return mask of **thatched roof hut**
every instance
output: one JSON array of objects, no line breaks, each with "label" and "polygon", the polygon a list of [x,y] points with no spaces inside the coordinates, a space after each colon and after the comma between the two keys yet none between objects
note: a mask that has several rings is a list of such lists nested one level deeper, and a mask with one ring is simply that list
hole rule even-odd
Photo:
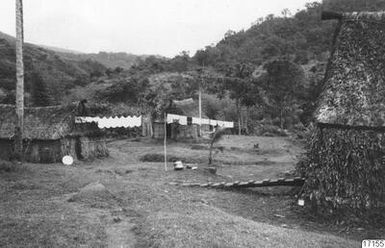
[{"label": "thatched roof hut", "polygon": [[[85,110],[84,105],[74,104],[63,106],[55,106],[45,107],[25,108],[24,115],[24,134],[25,160],[33,162],[57,162],[65,155],[71,155],[76,158],[90,158],[94,155],[100,156],[104,156],[108,153],[100,131],[95,124],[80,125],[76,125],[74,120],[76,115]],[[0,105],[0,145],[2,152],[0,152],[0,157],[4,159],[11,159],[10,154],[12,154],[13,144],[13,138],[15,130],[16,116],[14,105]]]},{"label": "thatched roof hut", "polygon": [[378,12],[374,13],[364,12],[365,13],[329,14],[324,14],[325,19],[334,18],[340,19],[333,44],[333,49],[325,77],[324,90],[320,97],[315,115],[317,124],[307,154],[307,160],[298,167],[307,179],[304,188],[304,194],[309,197],[317,203],[332,209],[339,209],[347,206],[357,209],[366,210],[380,207],[385,201],[385,166],[383,162],[385,155],[385,47],[385,12]]}]

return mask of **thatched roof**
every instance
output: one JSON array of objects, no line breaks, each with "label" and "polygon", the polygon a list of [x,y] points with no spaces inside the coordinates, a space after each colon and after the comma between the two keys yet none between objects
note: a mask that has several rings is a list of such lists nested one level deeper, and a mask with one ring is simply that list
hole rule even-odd
[{"label": "thatched roof", "polygon": [[[55,106],[47,107],[25,108],[24,117],[24,138],[30,139],[47,140],[54,140],[69,135],[73,128],[74,122],[73,120],[74,116],[73,112],[76,108],[76,106],[70,105],[68,106]],[[14,135],[16,119],[15,109],[15,105],[0,105],[0,138],[10,139]]]},{"label": "thatched roof", "polygon": [[336,35],[332,54],[325,77],[324,91],[321,95],[318,108],[316,112],[316,118],[319,123],[343,125],[355,126],[374,127],[385,126],[385,18],[385,12],[377,12],[375,13],[366,12],[362,13],[353,13],[341,15]]}]

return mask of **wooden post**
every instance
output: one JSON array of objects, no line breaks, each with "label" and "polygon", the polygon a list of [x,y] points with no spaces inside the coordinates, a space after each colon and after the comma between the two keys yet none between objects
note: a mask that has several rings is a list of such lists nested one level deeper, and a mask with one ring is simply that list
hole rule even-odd
[{"label": "wooden post", "polygon": [[165,171],[167,171],[167,113],[164,113],[164,163]]},{"label": "wooden post", "polygon": [[201,97],[201,85],[199,85],[199,121],[198,132],[198,136],[201,137],[201,133],[202,117],[202,112]]},{"label": "wooden post", "polygon": [[17,80],[16,91],[16,109],[17,121],[15,131],[15,154],[20,161],[22,161],[23,155],[23,141],[24,119],[24,75],[23,52],[23,43],[24,39],[23,26],[23,9],[22,0],[16,0],[16,76]]},{"label": "wooden post", "polygon": [[204,68],[204,64],[202,64],[201,78],[201,82],[199,84],[199,93],[198,91],[199,97],[199,121],[198,132],[198,136],[201,137],[201,133],[202,117],[202,104],[201,93],[201,89],[203,82],[203,76]]}]

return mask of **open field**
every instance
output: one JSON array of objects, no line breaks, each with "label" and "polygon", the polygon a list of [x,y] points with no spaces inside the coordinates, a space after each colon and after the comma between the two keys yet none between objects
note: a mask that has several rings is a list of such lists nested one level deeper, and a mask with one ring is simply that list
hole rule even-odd
[{"label": "open field", "polygon": [[[170,182],[197,182],[260,179],[283,176],[293,168],[297,155],[303,150],[285,138],[247,137],[227,136],[218,144],[224,148],[213,156],[217,164],[221,165],[216,176],[201,169],[207,160],[208,152],[204,143],[170,143],[168,150],[169,155],[199,164],[199,170],[165,171],[163,162],[141,162],[140,159],[147,154],[162,154],[163,145],[150,140],[134,141],[122,140],[109,142],[111,154],[110,158],[88,162],[79,162],[72,166],[64,166],[60,164],[45,164],[1,165],[0,170],[0,247],[183,247],[285,247],[359,247],[359,240],[365,237],[379,238],[377,232],[356,227],[348,228],[318,221],[305,213],[295,203],[295,189],[288,187],[229,191],[198,188],[188,188],[169,185]],[[259,150],[254,149],[255,143],[259,143]]]}]

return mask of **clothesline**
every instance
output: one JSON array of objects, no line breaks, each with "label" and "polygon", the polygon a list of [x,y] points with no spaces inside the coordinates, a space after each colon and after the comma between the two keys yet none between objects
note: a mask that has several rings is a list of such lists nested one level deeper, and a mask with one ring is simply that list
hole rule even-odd
[{"label": "clothesline", "polygon": [[[96,123],[100,129],[109,128],[129,128],[138,127],[142,126],[142,116],[138,116],[120,117],[117,116],[113,117],[83,117],[76,117],[74,122],[79,124],[86,123]],[[217,126],[225,128],[234,128],[234,123],[232,122],[216,120],[208,119],[202,119],[195,117],[190,117],[179,115],[171,114],[167,114],[167,119],[166,121],[168,124],[177,122],[181,125],[194,125],[192,124],[201,125],[206,125]]]},{"label": "clothesline", "polygon": [[233,122],[223,121],[208,119],[202,119],[194,117],[190,117],[179,115],[171,114],[167,114],[167,122],[168,124],[172,123],[177,122],[181,125],[189,125],[193,124],[202,125],[206,125],[217,126],[227,128],[234,128],[234,124]]},{"label": "clothesline", "polygon": [[100,129],[107,128],[129,128],[138,127],[142,126],[142,116],[123,117],[119,117],[115,116],[117,117],[76,117],[75,119],[75,123],[96,123]]}]

